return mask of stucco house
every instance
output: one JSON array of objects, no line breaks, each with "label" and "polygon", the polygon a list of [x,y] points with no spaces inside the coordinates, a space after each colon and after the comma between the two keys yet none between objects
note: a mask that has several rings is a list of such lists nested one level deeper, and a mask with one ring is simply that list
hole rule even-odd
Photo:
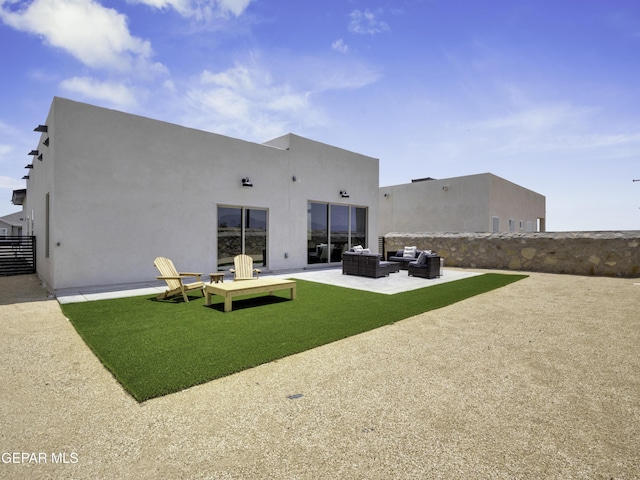
[{"label": "stucco house", "polygon": [[208,273],[228,269],[238,253],[250,254],[261,269],[274,272],[339,264],[344,251],[357,244],[378,252],[380,238],[391,232],[519,232],[544,231],[545,197],[489,173],[444,179],[417,179],[408,184],[379,187],[379,160],[292,134],[259,144],[57,97],[53,99],[46,121],[34,129],[40,135],[25,177],[28,188],[13,191],[12,203],[21,206],[22,235],[37,237],[37,273],[53,290],[153,281],[158,273],[152,263],[157,256],[169,256],[180,270]]},{"label": "stucco house", "polygon": [[544,196],[490,173],[441,179],[426,178],[416,179],[409,183],[379,188],[378,221],[379,235],[383,236],[392,232],[414,233],[419,232],[522,232],[545,231],[545,223],[546,201]]},{"label": "stucco house", "polygon": [[245,252],[253,257],[256,265],[271,271],[307,268],[339,261],[342,252],[356,243],[377,250],[379,177],[379,160],[291,134],[260,144],[55,97],[45,122],[34,130],[41,135],[33,151],[26,191],[21,200],[25,222],[23,233],[38,238],[37,267],[39,276],[53,289],[144,282],[155,279],[154,257],[163,256],[171,258],[179,270],[209,273],[230,267],[234,255]]},{"label": "stucco house", "polygon": [[23,212],[18,212],[0,217],[0,238],[7,236],[18,236],[22,235],[22,222]]}]

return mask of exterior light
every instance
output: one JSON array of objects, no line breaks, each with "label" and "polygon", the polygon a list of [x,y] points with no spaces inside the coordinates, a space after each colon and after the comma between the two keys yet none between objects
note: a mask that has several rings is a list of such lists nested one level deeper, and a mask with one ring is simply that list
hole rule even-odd
[{"label": "exterior light", "polygon": [[250,177],[246,177],[242,179],[242,186],[247,187],[253,187],[253,185],[249,178]]},{"label": "exterior light", "polygon": [[346,190],[342,190],[339,192],[342,198],[349,198],[349,195]]}]

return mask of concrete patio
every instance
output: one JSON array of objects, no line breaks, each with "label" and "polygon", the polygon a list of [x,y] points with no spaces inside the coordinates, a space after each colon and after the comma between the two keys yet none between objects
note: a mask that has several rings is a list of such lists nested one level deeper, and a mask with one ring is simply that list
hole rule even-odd
[{"label": "concrete patio", "polygon": [[[408,276],[407,271],[401,271],[385,277],[375,278],[347,275],[343,275],[340,268],[327,268],[325,269],[299,270],[276,274],[261,274],[262,279],[269,276],[298,279],[385,294],[393,294],[417,289],[470,277],[480,273],[456,269],[445,269],[442,276],[434,279],[427,279]],[[56,297],[61,304],[144,295],[156,295],[166,290],[166,284],[156,282],[142,285],[122,285],[76,289],[67,289],[57,292]],[[225,281],[232,281],[231,274],[227,273]]]}]

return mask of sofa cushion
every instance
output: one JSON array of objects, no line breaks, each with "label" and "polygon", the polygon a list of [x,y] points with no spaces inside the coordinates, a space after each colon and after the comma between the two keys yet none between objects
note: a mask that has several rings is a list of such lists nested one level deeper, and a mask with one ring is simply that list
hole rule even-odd
[{"label": "sofa cushion", "polygon": [[405,246],[403,251],[403,255],[401,255],[405,258],[415,258],[416,254],[417,247],[416,246],[412,246],[408,247]]},{"label": "sofa cushion", "polygon": [[416,262],[419,266],[420,265],[426,264],[428,254],[427,252],[429,251],[421,251],[419,255]]}]

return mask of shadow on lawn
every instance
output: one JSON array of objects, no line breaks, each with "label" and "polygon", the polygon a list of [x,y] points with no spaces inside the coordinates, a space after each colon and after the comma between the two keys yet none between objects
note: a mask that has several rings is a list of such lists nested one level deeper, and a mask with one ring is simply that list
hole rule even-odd
[{"label": "shadow on lawn", "polygon": [[[148,300],[154,302],[162,304],[184,304],[186,303],[181,295],[177,295],[166,299],[159,299],[155,296],[148,298]],[[189,300],[190,302],[194,300],[204,299],[204,297],[200,296],[188,295]]]},{"label": "shadow on lawn", "polygon": [[[290,299],[278,296],[268,296],[270,295],[239,299],[234,299],[232,305],[232,311],[269,305],[278,304],[284,302],[291,301]],[[156,297],[151,297],[147,300],[162,304],[175,305],[184,304],[186,303],[181,295],[175,295],[177,296],[166,299],[159,299]],[[221,299],[217,302],[205,307],[209,309],[224,312],[224,303]],[[201,300],[205,297],[195,295],[188,295],[189,302]]]},{"label": "shadow on lawn", "polygon": [[[233,311],[251,308],[282,303],[291,301],[290,299],[278,296],[261,296],[257,297],[233,300],[232,307],[232,311]],[[214,303],[206,308],[218,311],[224,313],[224,301],[219,303]]]}]

